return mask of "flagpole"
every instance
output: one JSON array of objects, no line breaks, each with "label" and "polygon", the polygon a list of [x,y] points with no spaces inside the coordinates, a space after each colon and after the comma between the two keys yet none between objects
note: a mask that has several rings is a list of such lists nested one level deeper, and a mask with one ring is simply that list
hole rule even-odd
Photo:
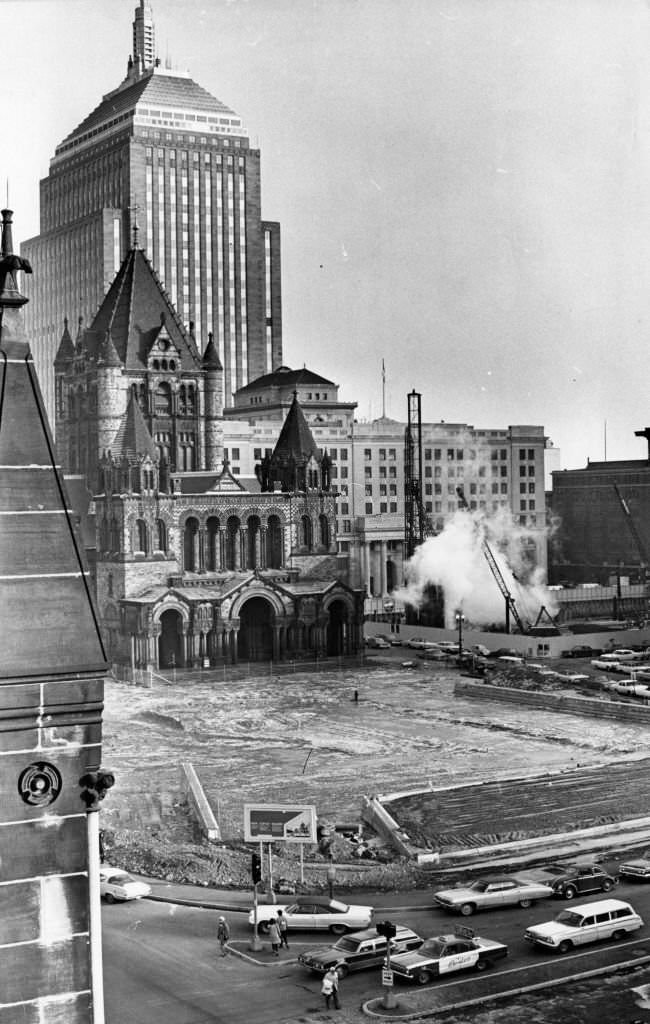
[{"label": "flagpole", "polygon": [[385,395],[385,382],[386,380],[384,359],[382,359],[382,418],[385,418],[386,414]]}]

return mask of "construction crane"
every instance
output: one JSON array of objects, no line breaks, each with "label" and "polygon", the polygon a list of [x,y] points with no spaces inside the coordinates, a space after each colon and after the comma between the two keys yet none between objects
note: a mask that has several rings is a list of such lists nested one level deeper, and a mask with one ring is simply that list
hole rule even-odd
[{"label": "construction crane", "polygon": [[613,486],[631,534],[633,538],[640,557],[640,575],[642,583],[646,583],[646,573],[648,562],[648,554],[643,541],[639,533],[626,500],[624,499],[616,482],[614,482]]},{"label": "construction crane", "polygon": [[[524,634],[525,630],[515,605],[514,599],[510,593],[491,549],[487,541],[482,539],[482,550],[494,578],[505,600],[505,624],[506,632],[510,633],[510,615],[514,620],[520,633]],[[460,507],[469,511],[469,505],[461,487],[455,487]]]},{"label": "construction crane", "polygon": [[405,558],[411,558],[415,550],[432,531],[424,510],[422,498],[422,442],[421,419],[421,395],[413,390],[408,396],[408,422],[405,434],[404,478],[405,482]]}]

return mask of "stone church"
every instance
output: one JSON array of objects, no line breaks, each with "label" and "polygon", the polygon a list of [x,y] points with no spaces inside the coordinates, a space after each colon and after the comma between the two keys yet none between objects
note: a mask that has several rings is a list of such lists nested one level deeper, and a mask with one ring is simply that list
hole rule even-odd
[{"label": "stone church", "polygon": [[186,330],[136,239],[89,328],[80,323],[74,341],[66,324],[55,362],[57,446],[64,472],[83,475],[93,495],[97,541],[95,574],[98,611],[111,661],[146,668],[214,666],[227,662],[345,655],[357,652],[362,644],[363,592],[348,584],[346,559],[336,554],[335,501],[330,457],[317,447],[295,394],[273,451],[257,466],[254,478],[233,476],[223,450],[223,369],[211,335],[202,356],[191,325]]}]

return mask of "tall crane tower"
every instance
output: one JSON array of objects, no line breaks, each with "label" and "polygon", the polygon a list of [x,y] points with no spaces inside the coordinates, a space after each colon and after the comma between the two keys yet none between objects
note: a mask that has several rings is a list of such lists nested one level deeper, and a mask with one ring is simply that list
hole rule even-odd
[{"label": "tall crane tower", "polygon": [[[433,534],[431,522],[425,512],[422,497],[422,481],[423,475],[422,456],[421,394],[413,390],[408,396],[408,416],[405,439],[404,477],[405,481],[405,519],[404,556],[405,560],[412,557],[416,549],[429,536]],[[416,609],[406,606],[407,623],[437,626],[444,625],[443,593],[439,587],[430,584],[425,590],[425,601]]]},{"label": "tall crane tower", "polygon": [[411,558],[417,546],[423,543],[425,535],[425,517],[422,499],[422,440],[421,417],[421,394],[413,390],[408,396],[408,417],[405,435],[404,470],[405,502],[405,558]]}]

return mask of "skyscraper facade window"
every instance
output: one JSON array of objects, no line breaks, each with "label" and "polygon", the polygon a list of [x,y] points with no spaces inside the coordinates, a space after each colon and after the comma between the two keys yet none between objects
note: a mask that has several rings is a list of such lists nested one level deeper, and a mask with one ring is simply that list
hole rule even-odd
[{"label": "skyscraper facade window", "polygon": [[92,319],[136,234],[183,321],[189,325],[201,352],[212,332],[224,370],[225,402],[230,405],[234,391],[282,364],[282,341],[279,224],[261,220],[260,150],[252,149],[240,116],[183,73],[162,65],[156,57],[153,18],[150,0],[140,0],[133,26],[133,49],[125,78],[56,149],[48,174],[40,184],[40,234],[21,245],[34,268],[26,319],[48,412],[54,419],[54,360],[66,316],[72,322]]}]

